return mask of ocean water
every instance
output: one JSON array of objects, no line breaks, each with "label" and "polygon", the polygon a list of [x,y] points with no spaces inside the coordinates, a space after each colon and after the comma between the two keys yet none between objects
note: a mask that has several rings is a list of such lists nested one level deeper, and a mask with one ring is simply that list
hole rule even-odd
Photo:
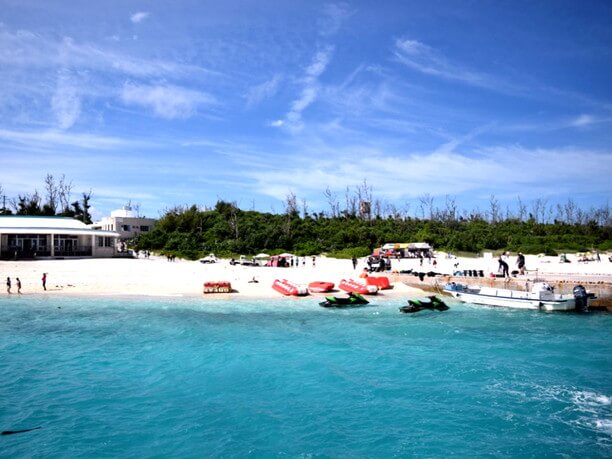
[{"label": "ocean water", "polygon": [[334,311],[318,307],[316,298],[263,301],[231,301],[172,298],[65,298],[15,295],[0,298],[0,430],[15,430],[42,427],[35,431],[0,437],[0,457],[282,457],[381,458],[404,457],[612,457],[612,317],[608,314],[579,315],[496,309],[451,303],[449,312],[398,313],[405,300],[378,300],[366,307]]}]

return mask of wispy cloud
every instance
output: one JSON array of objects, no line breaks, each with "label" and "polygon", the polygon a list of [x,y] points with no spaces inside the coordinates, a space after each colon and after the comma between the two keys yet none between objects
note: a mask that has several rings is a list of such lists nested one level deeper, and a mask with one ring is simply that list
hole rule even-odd
[{"label": "wispy cloud", "polygon": [[342,25],[353,13],[350,9],[348,4],[342,2],[340,3],[333,3],[325,5],[323,8],[322,16],[318,20],[319,33],[323,36],[329,36],[337,33]]},{"label": "wispy cloud", "polygon": [[215,98],[207,93],[171,85],[140,85],[130,82],[126,82],[123,87],[121,95],[123,102],[129,105],[135,105],[150,109],[152,109],[155,115],[166,119],[187,118],[195,114],[201,106],[214,104]]},{"label": "wispy cloud", "polygon": [[251,108],[257,105],[267,98],[273,97],[276,93],[278,89],[280,83],[282,79],[281,75],[276,74],[270,79],[264,82],[249,89],[245,97],[246,99],[246,107]]},{"label": "wispy cloud", "polygon": [[570,122],[572,123],[569,124],[574,127],[582,127],[590,125],[597,122],[596,118],[590,115],[584,114],[582,114]]},{"label": "wispy cloud", "polygon": [[472,86],[479,87],[502,92],[519,92],[520,88],[489,74],[472,70],[458,63],[453,62],[429,46],[416,40],[402,38],[395,41],[394,52],[396,59],[403,64],[422,73],[445,79],[458,81]]},{"label": "wispy cloud", "polygon": [[435,149],[434,154],[451,154],[455,153],[460,146],[466,143],[471,141],[480,135],[490,130],[496,123],[489,123],[489,124],[482,126],[477,127],[473,129],[465,135],[457,136],[453,137],[449,140]]},{"label": "wispy cloud", "polygon": [[[306,146],[291,161],[277,162],[268,167],[251,170],[246,173],[256,182],[256,192],[283,200],[290,189],[300,196],[316,196],[328,187],[341,194],[347,187],[353,188],[365,178],[380,198],[395,201],[416,198],[424,193],[429,193],[435,196],[470,194],[483,196],[484,200],[491,192],[511,197],[518,195],[528,199],[549,196],[563,197],[572,193],[573,183],[582,182],[589,183],[588,192],[611,192],[607,178],[612,174],[612,152],[575,149],[531,149],[518,146],[487,147],[467,154],[442,148],[437,151],[394,154],[381,148],[355,145],[350,147],[334,148],[317,145],[318,154]],[[575,165],[580,163],[599,164],[603,169],[596,177],[586,168],[576,169]],[[409,183],[411,186],[397,187],[397,183]]]},{"label": "wispy cloud", "polygon": [[113,51],[94,45],[77,43],[72,39],[65,39],[63,45],[66,58],[70,64],[76,67],[139,77],[193,77],[210,74],[207,70],[197,66],[179,63],[171,60],[147,59]]},{"label": "wispy cloud", "polygon": [[220,75],[202,67],[170,60],[147,58],[129,54],[94,44],[80,42],[70,37],[65,37],[59,40],[20,30],[13,32],[0,24],[0,63],[12,69],[24,69],[28,70],[51,67],[63,68],[67,67],[76,69],[139,77],[194,78],[203,76]]},{"label": "wispy cloud", "polygon": [[74,125],[80,115],[81,109],[81,100],[79,94],[78,88],[67,69],[61,69],[58,74],[56,90],[51,100],[51,106],[57,120],[58,124],[61,129],[67,129]]},{"label": "wispy cloud", "polygon": [[136,24],[141,22],[148,18],[151,14],[148,12],[139,12],[132,14],[130,17],[131,22]]},{"label": "wispy cloud", "polygon": [[11,142],[32,148],[41,147],[75,147],[84,149],[99,150],[105,150],[119,148],[123,148],[129,146],[143,146],[148,145],[144,142],[130,140],[112,136],[100,136],[92,134],[74,133],[69,133],[58,130],[43,130],[21,131],[16,130],[0,129],[0,140],[7,142]]},{"label": "wispy cloud", "polygon": [[497,124],[494,130],[503,133],[508,132],[513,133],[517,132],[544,133],[548,133],[556,131],[571,130],[580,130],[586,128],[599,128],[603,129],[608,127],[603,125],[612,123],[612,118],[600,115],[583,114],[571,118],[565,117],[556,117],[549,119],[539,119],[534,121]]},{"label": "wispy cloud", "polygon": [[286,114],[285,119],[272,121],[271,126],[279,127],[283,126],[294,132],[299,132],[303,127],[302,116],[302,112],[315,101],[319,93],[320,87],[318,79],[328,66],[333,51],[333,47],[328,47],[317,52],[308,66],[305,70],[305,73],[301,79],[302,87],[299,97],[292,102],[290,107],[290,111]]}]

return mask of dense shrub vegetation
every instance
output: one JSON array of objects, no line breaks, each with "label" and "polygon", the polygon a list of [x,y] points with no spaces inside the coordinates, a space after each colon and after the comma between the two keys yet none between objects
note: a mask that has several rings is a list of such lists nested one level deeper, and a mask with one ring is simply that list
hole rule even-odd
[{"label": "dense shrub vegetation", "polygon": [[[477,253],[483,250],[554,254],[565,252],[582,252],[596,249],[602,251],[612,250],[611,238],[612,218],[607,204],[600,208],[583,211],[570,199],[554,208],[541,199],[536,199],[529,208],[519,199],[514,213],[503,211],[494,195],[490,197],[490,208],[487,212],[473,211],[469,213],[459,211],[454,199],[447,196],[442,210],[435,206],[433,197],[428,194],[419,197],[418,217],[372,198],[372,190],[365,181],[352,191],[347,188],[343,206],[328,188],[324,193],[330,208],[328,213],[310,213],[305,202],[300,213],[295,194],[288,195],[283,213],[266,213],[242,210],[233,203],[218,201],[213,208],[179,207],[166,211],[153,230],[130,243],[134,249],[155,251],[190,259],[196,259],[211,252],[219,256],[253,255],[259,252],[274,254],[288,251],[300,256],[325,253],[340,258],[361,257],[387,242],[428,242],[438,250]],[[58,180],[47,174],[42,195],[37,192],[7,199],[0,188],[1,203],[0,214],[69,216],[91,224],[90,208],[91,191],[81,193],[82,199],[72,200],[72,184],[63,176]]]},{"label": "dense shrub vegetation", "polygon": [[151,250],[193,259],[212,252],[220,256],[231,256],[264,252],[272,254],[288,251],[300,255],[327,253],[331,256],[347,258],[366,255],[386,242],[428,242],[437,249],[458,252],[480,252],[484,250],[555,254],[568,251],[611,250],[610,225],[601,225],[595,222],[569,224],[563,222],[537,223],[533,217],[523,221],[513,218],[490,222],[479,216],[446,221],[438,218],[422,219],[407,217],[363,218],[345,213],[341,216],[307,215],[302,216],[296,211],[277,214],[241,210],[232,204],[220,200],[213,210],[201,210],[195,207],[170,209],[159,221],[154,230],[141,236],[135,243],[134,248],[140,250]]}]

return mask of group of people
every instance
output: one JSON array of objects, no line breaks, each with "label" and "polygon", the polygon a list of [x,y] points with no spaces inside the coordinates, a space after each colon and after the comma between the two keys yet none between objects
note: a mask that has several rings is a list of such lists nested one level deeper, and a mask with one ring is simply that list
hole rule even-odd
[{"label": "group of people", "polygon": [[[391,258],[387,257],[369,256],[366,261],[367,267],[367,271],[371,273],[372,272],[376,272],[391,271]],[[356,267],[356,264],[353,265]]]},{"label": "group of people", "polygon": [[[7,291],[8,294],[11,294],[12,282],[10,277],[7,277],[6,281]],[[22,287],[20,279],[17,276],[16,280],[17,292],[19,294],[21,294],[21,287]]]},{"label": "group of people", "polygon": [[[17,289],[17,294],[21,294],[22,283],[19,277],[15,277],[15,282]],[[10,294],[12,293],[11,288],[12,290],[12,281],[10,277],[7,277],[6,280],[7,293]],[[46,291],[46,289],[47,273],[43,273],[42,278],[41,280],[43,289]]]},{"label": "group of people", "polygon": [[[509,276],[509,267],[508,263],[504,260],[503,256],[509,256],[505,253],[499,256],[498,263],[499,263],[498,272],[501,273],[504,278]],[[520,275],[524,275],[526,271],[525,260],[525,256],[520,252],[518,252],[516,264],[518,268],[518,272]]]}]

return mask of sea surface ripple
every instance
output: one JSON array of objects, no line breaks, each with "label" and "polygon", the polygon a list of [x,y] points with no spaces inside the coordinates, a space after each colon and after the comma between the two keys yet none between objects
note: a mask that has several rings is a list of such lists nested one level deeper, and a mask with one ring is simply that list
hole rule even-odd
[{"label": "sea surface ripple", "polygon": [[15,296],[0,299],[0,426],[1,430],[42,429],[0,437],[0,457],[370,457],[612,457],[612,364],[609,351],[612,321],[609,314],[578,315],[508,310],[453,304],[448,312],[398,313],[405,300],[377,300],[363,308],[336,310],[320,309],[315,298],[296,300],[209,300],[174,298],[56,298]]}]

